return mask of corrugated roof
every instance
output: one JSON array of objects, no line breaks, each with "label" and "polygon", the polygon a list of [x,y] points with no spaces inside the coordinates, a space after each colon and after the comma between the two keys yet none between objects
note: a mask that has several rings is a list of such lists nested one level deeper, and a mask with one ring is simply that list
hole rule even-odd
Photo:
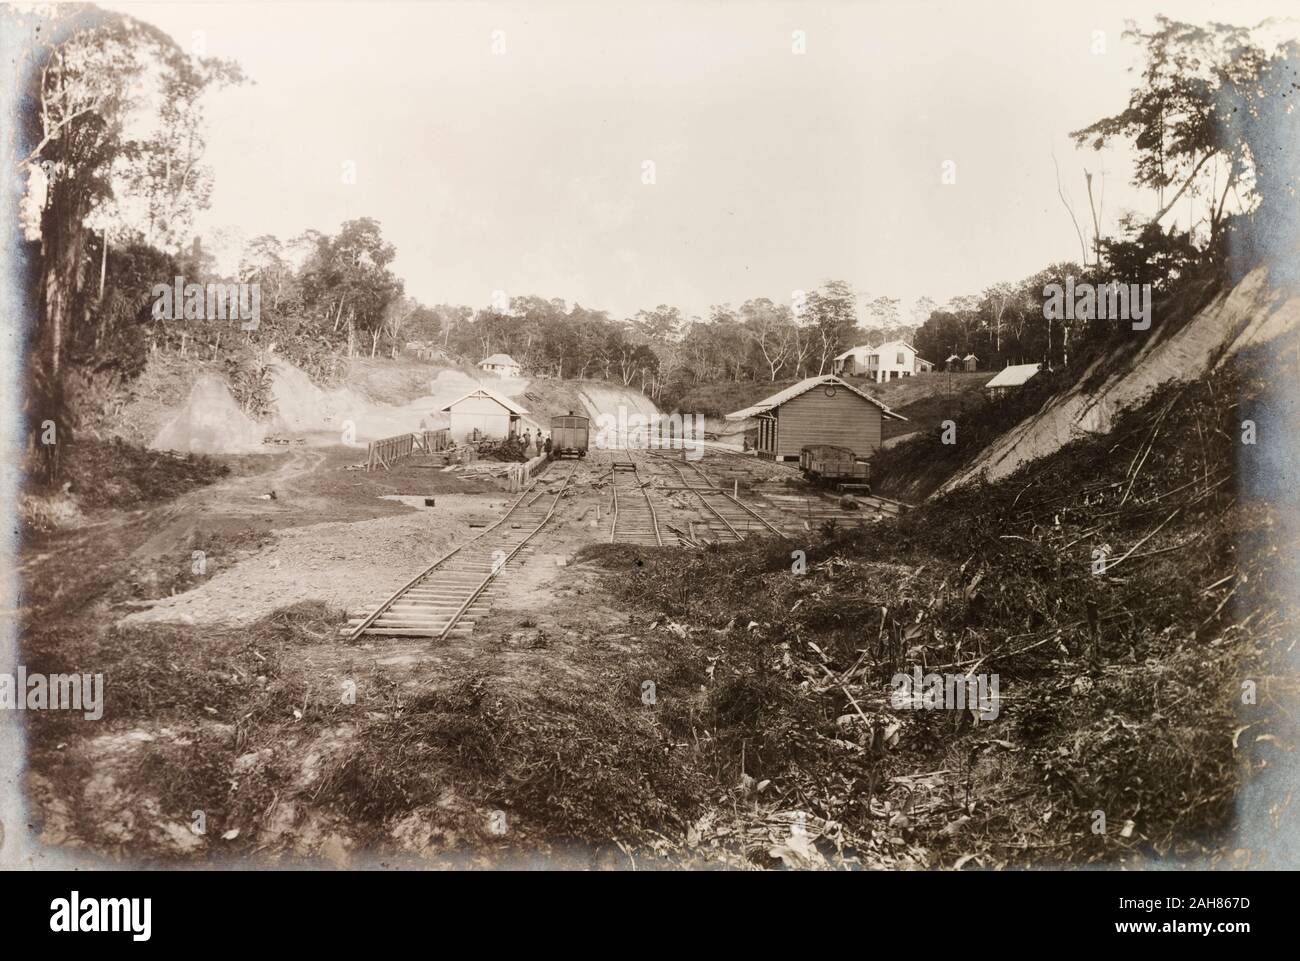
[{"label": "corrugated roof", "polygon": [[754,405],[726,415],[725,420],[743,420],[771,410],[819,386],[830,384],[847,389],[880,408],[884,416],[902,420],[908,419],[890,410],[885,404],[834,375],[820,375],[805,379],[768,397]]},{"label": "corrugated roof", "polygon": [[449,411],[455,405],[468,398],[476,396],[485,396],[495,401],[513,413],[521,415],[527,414],[529,412],[509,398],[487,387],[479,387],[438,409],[443,412]]},{"label": "corrugated roof", "polygon": [[870,354],[882,352],[888,349],[900,347],[905,347],[909,350],[915,352],[914,346],[906,341],[898,340],[891,340],[883,343],[877,346],[865,345],[851,348],[836,356],[834,360],[842,360],[853,354],[864,352]]},{"label": "corrugated roof", "polygon": [[487,365],[510,366],[519,366],[515,360],[507,354],[501,353],[497,353],[481,361],[479,366]]},{"label": "corrugated roof", "polygon": [[875,349],[867,345],[852,347],[838,355],[833,359],[837,360],[841,360],[853,355],[864,351],[868,353]]},{"label": "corrugated roof", "polygon": [[1021,385],[1038,373],[1041,365],[1035,362],[1035,364],[1013,365],[1003,369],[985,385],[986,388],[1007,387],[1012,387]]}]

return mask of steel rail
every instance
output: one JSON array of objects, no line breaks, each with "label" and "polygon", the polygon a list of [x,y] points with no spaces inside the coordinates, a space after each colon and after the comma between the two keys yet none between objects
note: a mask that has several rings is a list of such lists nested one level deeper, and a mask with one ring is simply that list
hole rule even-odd
[{"label": "steel rail", "polygon": [[[507,521],[533,490],[540,481],[535,481],[528,488],[524,490],[499,519],[476,535],[444,554],[391,595],[370,614],[363,619],[348,637],[349,642],[356,640],[412,588],[436,571],[441,566],[463,550],[490,534]],[[569,484],[566,478],[565,487]]]},{"label": "steel rail", "polygon": [[445,638],[468,608],[474,603],[487,586],[509,562],[550,520],[561,498],[568,488],[577,467],[576,463],[571,469],[562,486],[556,493],[546,515],[505,557],[498,562],[494,561],[491,569],[466,600],[454,614],[438,636],[440,640]]}]

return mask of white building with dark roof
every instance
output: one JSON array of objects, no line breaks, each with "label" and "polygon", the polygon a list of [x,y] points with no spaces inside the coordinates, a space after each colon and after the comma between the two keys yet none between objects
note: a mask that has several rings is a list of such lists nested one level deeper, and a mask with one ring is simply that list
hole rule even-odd
[{"label": "white building with dark roof", "polygon": [[479,387],[439,409],[449,415],[449,434],[452,439],[462,443],[468,440],[489,439],[502,439],[520,431],[520,421],[529,412],[509,398],[487,387]]}]

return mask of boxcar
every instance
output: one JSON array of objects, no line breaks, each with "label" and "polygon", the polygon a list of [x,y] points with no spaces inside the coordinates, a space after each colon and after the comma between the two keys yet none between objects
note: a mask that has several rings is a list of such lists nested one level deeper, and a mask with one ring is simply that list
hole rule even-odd
[{"label": "boxcar", "polygon": [[551,421],[552,456],[558,458],[571,455],[581,458],[588,452],[590,420],[587,416],[577,415],[571,411],[566,415],[554,416]]},{"label": "boxcar", "polygon": [[833,445],[806,445],[800,451],[800,466],[802,471],[809,480],[819,483],[826,483],[834,485],[845,484],[866,484],[869,474],[868,464],[857,459],[855,454],[851,449]]}]

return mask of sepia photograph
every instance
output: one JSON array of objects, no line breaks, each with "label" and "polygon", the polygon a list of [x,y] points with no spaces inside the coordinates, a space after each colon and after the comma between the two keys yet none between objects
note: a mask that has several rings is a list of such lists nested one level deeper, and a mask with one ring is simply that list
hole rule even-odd
[{"label": "sepia photograph", "polygon": [[1106,886],[1081,916],[1096,934],[1250,935],[1246,877],[1300,868],[1296,799],[1300,696],[1300,10],[1284,0],[698,2],[627,0],[105,2],[1,5],[3,164],[0,624],[0,864],[15,887],[51,875],[23,929],[141,943],[181,922],[158,901],[120,895],[107,877],[276,895],[276,877],[335,877],[350,892],[369,874],[838,872],[925,875],[947,892],[1014,890],[1026,908],[1051,898],[1035,875]]}]

